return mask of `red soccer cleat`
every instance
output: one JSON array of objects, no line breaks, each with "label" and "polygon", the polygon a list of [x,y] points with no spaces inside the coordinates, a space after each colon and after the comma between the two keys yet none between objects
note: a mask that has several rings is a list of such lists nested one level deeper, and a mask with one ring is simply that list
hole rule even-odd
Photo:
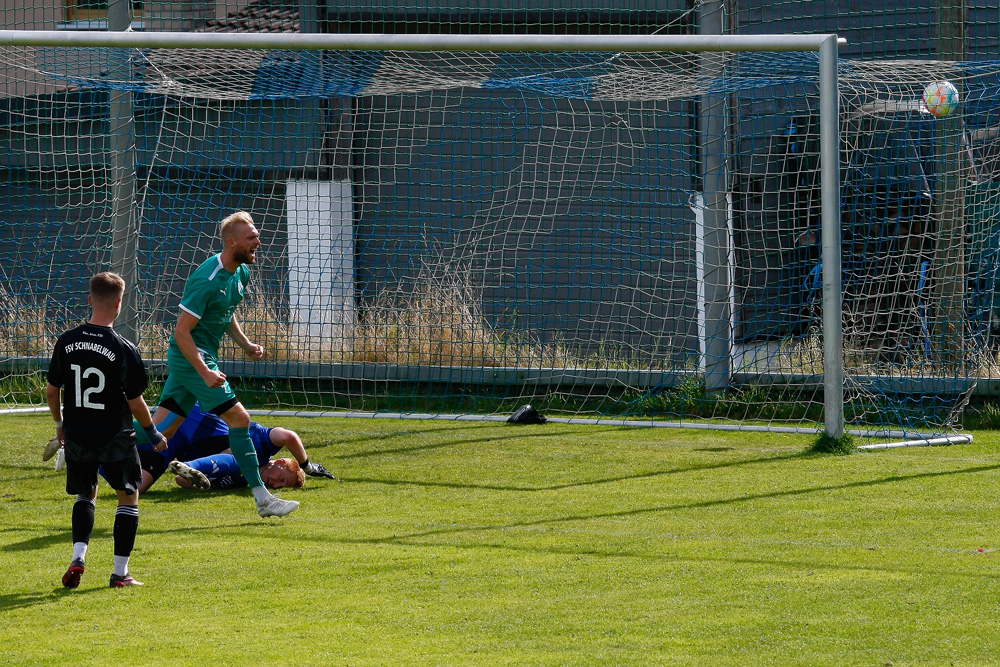
[{"label": "red soccer cleat", "polygon": [[63,586],[67,588],[77,588],[79,585],[81,577],[85,570],[84,560],[74,559],[64,575],[62,581]]},{"label": "red soccer cleat", "polygon": [[119,576],[113,573],[110,578],[109,586],[112,588],[122,588],[130,586],[141,586],[145,584],[135,579],[130,575]]}]

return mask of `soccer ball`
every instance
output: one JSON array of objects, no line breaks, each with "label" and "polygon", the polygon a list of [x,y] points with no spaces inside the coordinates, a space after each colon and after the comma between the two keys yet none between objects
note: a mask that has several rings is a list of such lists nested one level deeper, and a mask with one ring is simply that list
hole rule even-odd
[{"label": "soccer ball", "polygon": [[957,88],[951,83],[947,81],[938,81],[925,86],[923,93],[923,101],[925,106],[930,113],[939,118],[945,118],[955,113],[959,104],[959,94]]}]

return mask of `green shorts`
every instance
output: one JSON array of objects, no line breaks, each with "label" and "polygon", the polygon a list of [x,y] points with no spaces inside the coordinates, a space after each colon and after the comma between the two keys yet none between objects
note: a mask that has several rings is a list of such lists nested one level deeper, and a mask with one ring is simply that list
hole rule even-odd
[{"label": "green shorts", "polygon": [[[199,374],[175,346],[171,345],[167,354],[168,376],[158,403],[169,409],[171,403],[181,408],[186,416],[197,401],[203,411],[210,412],[225,404],[235,404],[237,398],[228,381],[222,387],[214,388],[208,387]],[[217,359],[211,355],[202,353],[203,360],[212,371],[219,371]]]}]

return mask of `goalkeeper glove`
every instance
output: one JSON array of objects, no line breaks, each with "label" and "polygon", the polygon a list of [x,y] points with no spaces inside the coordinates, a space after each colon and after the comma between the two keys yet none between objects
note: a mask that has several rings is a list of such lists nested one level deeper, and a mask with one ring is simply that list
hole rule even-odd
[{"label": "goalkeeper glove", "polygon": [[320,476],[336,480],[337,478],[321,464],[307,461],[305,465],[301,466],[303,471],[310,476],[318,477]]}]

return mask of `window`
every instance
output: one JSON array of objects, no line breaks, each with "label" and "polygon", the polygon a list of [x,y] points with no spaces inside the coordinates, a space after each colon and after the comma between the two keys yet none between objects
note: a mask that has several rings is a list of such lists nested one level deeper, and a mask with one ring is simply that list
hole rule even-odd
[{"label": "window", "polygon": [[[103,20],[107,19],[108,0],[66,0],[66,22],[75,21]],[[132,0],[132,19],[142,17],[143,4],[142,0]]]}]

